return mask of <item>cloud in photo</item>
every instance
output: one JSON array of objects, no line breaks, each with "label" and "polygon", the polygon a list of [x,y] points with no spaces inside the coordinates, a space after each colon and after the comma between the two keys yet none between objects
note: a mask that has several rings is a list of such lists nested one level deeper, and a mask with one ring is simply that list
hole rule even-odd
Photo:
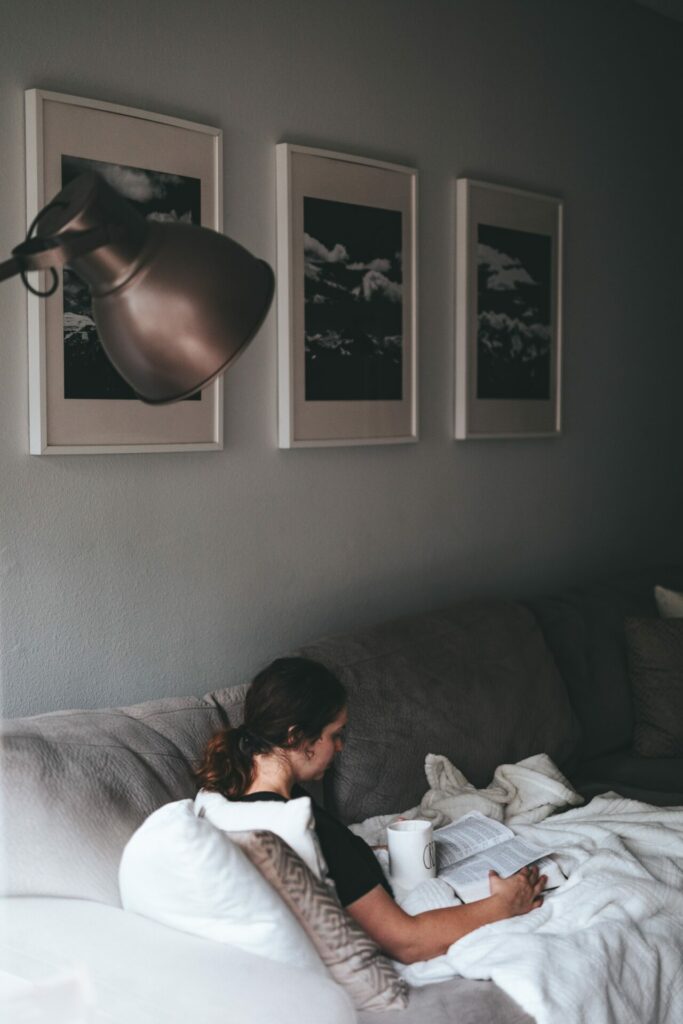
[{"label": "cloud in photo", "polygon": [[95,168],[113,188],[126,198],[130,200],[144,203],[156,199],[163,199],[167,194],[169,185],[177,185],[183,180],[175,175],[155,172],[151,173],[144,170],[112,164],[98,163]]},{"label": "cloud in photo", "polygon": [[383,296],[390,301],[400,303],[402,300],[402,285],[396,282],[392,281],[383,274],[377,270],[369,270],[363,277],[361,285],[353,289],[353,293],[358,297],[362,296],[368,302],[374,295],[379,294]]},{"label": "cloud in photo", "polygon": [[370,270],[374,270],[384,274],[391,269],[391,261],[384,258],[377,258],[367,263],[361,262],[348,263],[348,269],[353,271]]},{"label": "cloud in photo", "polygon": [[314,261],[321,262],[335,263],[340,262],[348,262],[349,256],[346,247],[340,243],[336,243],[332,249],[328,249],[324,244],[307,233],[304,232],[304,250],[305,256]]},{"label": "cloud in photo", "polygon": [[514,290],[519,284],[532,285],[537,284],[523,266],[519,260],[484,243],[478,243],[477,249],[478,264],[488,270],[487,288],[496,291],[505,291]]}]

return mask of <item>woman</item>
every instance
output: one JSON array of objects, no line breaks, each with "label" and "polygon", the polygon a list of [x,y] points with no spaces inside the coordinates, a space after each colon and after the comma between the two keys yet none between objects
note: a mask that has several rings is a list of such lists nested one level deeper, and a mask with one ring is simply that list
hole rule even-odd
[{"label": "woman", "polygon": [[[347,719],[347,697],[343,686],[327,668],[305,658],[277,659],[255,677],[246,695],[244,725],[219,732],[209,743],[197,775],[203,787],[236,801],[286,800],[306,794],[300,785],[321,779],[337,753],[342,750]],[[443,954],[453,942],[484,924],[526,913],[541,905],[545,879],[534,866],[505,879],[491,873],[491,896],[473,903],[409,915],[400,909],[370,847],[318,805],[313,803],[316,833],[342,906],[391,957],[406,964]]]}]

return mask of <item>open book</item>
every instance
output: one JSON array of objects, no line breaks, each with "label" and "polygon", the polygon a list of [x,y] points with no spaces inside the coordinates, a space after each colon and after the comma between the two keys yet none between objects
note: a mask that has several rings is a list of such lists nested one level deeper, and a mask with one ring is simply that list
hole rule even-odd
[{"label": "open book", "polygon": [[566,877],[557,863],[550,858],[551,850],[534,847],[513,833],[508,827],[485,816],[479,812],[473,811],[466,814],[457,821],[434,831],[438,877],[449,883],[463,902],[468,903],[490,896],[489,870],[494,870],[502,877],[508,877],[533,862],[538,865],[540,874],[548,875],[545,892],[562,884]]}]

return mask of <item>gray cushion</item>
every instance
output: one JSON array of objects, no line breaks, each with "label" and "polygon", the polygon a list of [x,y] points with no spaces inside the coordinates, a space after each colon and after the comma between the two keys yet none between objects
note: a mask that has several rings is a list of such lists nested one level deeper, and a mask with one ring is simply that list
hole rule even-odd
[{"label": "gray cushion", "polygon": [[246,683],[236,687],[222,689],[205,694],[202,700],[214,705],[220,714],[224,725],[238,726],[243,722],[244,714],[244,700],[250,684]]},{"label": "gray cushion", "polygon": [[683,589],[683,566],[659,566],[600,584],[528,602],[540,623],[546,640],[568,689],[570,700],[581,726],[580,760],[588,759],[620,749],[631,743],[634,725],[630,684],[627,671],[624,623],[626,617],[657,616],[653,588],[657,584],[676,589]]},{"label": "gray cushion", "polygon": [[396,1024],[534,1024],[534,1018],[523,1011],[521,1007],[491,981],[476,981],[460,978],[455,978],[445,982],[411,989],[408,1006],[405,1010],[384,1012],[379,1018],[376,1013],[365,1011],[358,1012],[358,1024]]},{"label": "gray cushion", "polygon": [[118,709],[63,711],[3,722],[0,733],[0,764],[4,873],[2,888],[4,895],[43,895],[86,898],[120,906],[117,878],[120,855],[127,840],[148,814],[167,802],[194,796],[197,789],[191,768],[209,737],[220,728],[225,717],[214,702],[197,698],[171,698]]},{"label": "gray cushion", "polygon": [[326,805],[344,821],[358,821],[373,814],[404,809],[418,802],[426,788],[423,764],[427,752],[443,754],[450,758],[476,786],[487,785],[497,765],[544,751],[560,764],[568,758],[577,744],[577,726],[562,682],[532,614],[523,606],[498,602],[466,603],[435,613],[407,618],[346,636],[332,637],[298,651],[331,667],[348,687],[350,717],[345,750],[325,779]]},{"label": "gray cushion", "polygon": [[625,625],[630,679],[633,697],[635,722],[633,746],[636,753],[644,757],[683,757],[683,618],[662,619],[627,619]]},{"label": "gray cushion", "polygon": [[636,754],[630,749],[619,751],[583,762],[570,778],[581,794],[587,797],[613,790],[623,796],[662,806],[683,805],[683,758],[644,758]]}]

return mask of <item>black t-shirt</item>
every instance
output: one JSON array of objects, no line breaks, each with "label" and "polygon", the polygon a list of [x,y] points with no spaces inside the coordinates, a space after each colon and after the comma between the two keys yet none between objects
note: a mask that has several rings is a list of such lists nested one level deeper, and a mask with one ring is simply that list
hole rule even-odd
[{"label": "black t-shirt", "polygon": [[[338,896],[342,906],[347,906],[367,893],[379,884],[393,897],[392,891],[370,847],[362,840],[311,799],[316,833],[332,879],[336,886]],[[241,801],[276,801],[287,802],[285,797],[273,792],[258,792],[242,796]],[[309,796],[303,788],[294,786],[291,798]]]}]

